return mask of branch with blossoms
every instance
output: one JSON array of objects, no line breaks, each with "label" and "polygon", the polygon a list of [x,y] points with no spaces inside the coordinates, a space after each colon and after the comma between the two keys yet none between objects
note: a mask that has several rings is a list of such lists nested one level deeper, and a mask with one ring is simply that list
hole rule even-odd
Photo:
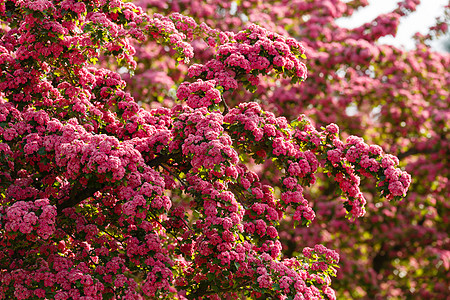
[{"label": "branch with blossoms", "polygon": [[301,117],[289,126],[284,118],[275,118],[270,113],[264,112],[256,103],[240,105],[239,109],[234,109],[226,116],[227,128],[233,139],[237,141],[236,146],[253,157],[256,162],[262,162],[262,158],[270,157],[284,170],[286,175],[281,179],[283,190],[281,198],[285,205],[292,205],[296,212],[293,219],[304,224],[309,224],[314,218],[314,213],[302,195],[303,187],[314,183],[315,179],[314,174],[318,169],[320,159],[325,170],[334,176],[347,200],[345,204],[346,209],[355,217],[361,217],[364,213],[364,206],[366,202],[359,190],[360,176],[376,177],[381,195],[387,198],[398,200],[405,195],[411,180],[407,173],[395,168],[398,164],[398,159],[389,155],[383,156],[381,148],[377,146],[368,146],[362,140],[351,136],[344,145],[337,137],[338,129],[334,124],[328,126],[326,131],[319,132]]},{"label": "branch with blossoms", "polygon": [[325,161],[323,165],[326,171],[330,173],[338,184],[345,198],[347,199],[344,205],[348,212],[351,212],[354,217],[359,217],[365,215],[364,206],[366,202],[363,195],[359,189],[360,180],[359,176],[374,177],[377,181],[377,188],[381,195],[389,199],[400,200],[405,196],[411,182],[411,177],[407,172],[401,171],[398,167],[399,161],[397,157],[387,154],[383,154],[381,147],[374,145],[368,145],[360,138],[353,136],[348,137],[344,144],[338,137],[339,128],[334,124],[328,125],[324,131],[319,132],[309,123],[307,119],[303,116],[293,123],[296,129],[294,137],[297,138],[302,146],[313,151],[322,156]]},{"label": "branch with blossoms", "polygon": [[[438,53],[419,37],[416,49],[406,50],[376,42],[380,37],[395,33],[401,18],[414,11],[419,4],[417,0],[401,0],[391,12],[372,18],[359,28],[349,29],[340,27],[335,21],[341,17],[350,16],[364,6],[368,6],[368,1],[296,1],[292,3],[275,1],[254,2],[242,1],[237,4],[229,2],[210,2],[195,0],[187,3],[176,1],[167,3],[138,0],[139,4],[151,11],[178,12],[190,15],[196,20],[207,21],[209,26],[239,32],[248,21],[257,23],[270,30],[300,39],[307,50],[308,79],[306,84],[290,85],[288,80],[263,80],[254,94],[247,93],[240,88],[235,92],[224,95],[231,108],[243,102],[256,101],[265,109],[292,120],[305,113],[318,127],[333,123],[339,124],[343,144],[348,133],[363,137],[367,144],[379,144],[386,153],[396,154],[403,166],[413,177],[407,200],[400,203],[378,200],[380,193],[375,186],[376,179],[367,179],[353,171],[360,179],[360,190],[368,202],[365,206],[366,216],[349,224],[344,218],[347,214],[339,198],[339,186],[347,183],[337,183],[333,174],[328,178],[319,173],[327,170],[320,166],[315,174],[317,181],[312,188],[304,190],[304,197],[314,205],[316,218],[309,228],[292,228],[292,221],[277,228],[283,244],[287,243],[286,256],[301,252],[302,245],[322,243],[343,253],[340,265],[339,278],[332,283],[342,298],[380,298],[399,297],[438,298],[448,294],[446,275],[448,271],[442,237],[446,235],[447,197],[447,148],[448,83],[446,74],[449,56],[445,53]],[[138,55],[146,76],[149,68],[161,73],[165,70],[174,74],[184,73],[184,69],[176,67],[165,51],[156,53],[153,45],[147,44]],[[259,174],[263,183],[271,182],[277,196],[281,170],[270,160],[263,160],[261,165],[255,166],[249,155],[238,151],[242,162]],[[205,65],[215,53],[201,42],[194,44],[195,57],[191,61]],[[147,87],[154,85],[152,79],[129,86],[136,99],[148,103]],[[254,200],[240,189],[229,186],[238,202],[245,203]],[[374,269],[372,262],[379,250],[387,260],[379,269]],[[166,90],[184,79],[175,75],[168,81]],[[431,247],[440,252],[440,263],[435,263],[435,256],[428,251]],[[164,105],[169,105],[174,99],[173,94],[165,94]],[[409,149],[433,149],[434,153],[415,153]],[[345,169],[340,169],[345,175],[341,179],[356,181]],[[319,162],[325,163],[328,156],[317,155]],[[403,248],[398,250],[392,241],[397,241]],[[342,161],[347,167],[353,165],[344,158]],[[153,98],[162,97],[161,88]],[[338,151],[332,147],[334,157],[338,158]],[[437,30],[446,29],[438,23]],[[405,158],[401,153],[413,154]],[[440,13],[445,15],[446,6]],[[407,272],[405,277],[396,276]],[[374,276],[378,272],[384,276]]]}]

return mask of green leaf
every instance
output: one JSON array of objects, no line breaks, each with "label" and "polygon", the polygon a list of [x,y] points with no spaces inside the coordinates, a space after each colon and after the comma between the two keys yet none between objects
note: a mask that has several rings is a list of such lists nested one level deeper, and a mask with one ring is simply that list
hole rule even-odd
[{"label": "green leaf", "polygon": [[256,86],[252,85],[248,85],[247,88],[248,91],[252,93],[256,92],[257,88]]},{"label": "green leaf", "polygon": [[239,269],[240,265],[238,262],[234,261],[234,266],[237,268],[235,269]]},{"label": "green leaf", "polygon": [[45,155],[46,153],[45,149],[46,148],[42,147],[37,151],[37,154],[41,155]]},{"label": "green leaf", "polygon": [[84,34],[85,33],[89,31],[92,31],[92,23],[88,23],[87,25],[86,23],[83,29]]},{"label": "green leaf", "polygon": [[220,288],[216,285],[214,285],[211,287],[214,292],[218,293],[220,290]]}]

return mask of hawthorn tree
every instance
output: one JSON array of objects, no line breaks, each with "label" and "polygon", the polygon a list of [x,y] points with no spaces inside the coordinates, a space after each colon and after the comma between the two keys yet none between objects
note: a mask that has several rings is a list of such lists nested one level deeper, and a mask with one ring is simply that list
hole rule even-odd
[{"label": "hawthorn tree", "polygon": [[[432,35],[418,38],[418,49],[410,52],[373,44],[379,37],[389,34],[400,16],[414,10],[415,1],[404,1],[392,15],[380,17],[376,23],[352,30],[338,29],[333,19],[350,13],[364,1],[278,1],[260,2],[140,1],[136,5],[119,1],[24,1],[0,1],[2,28],[0,43],[0,149],[1,153],[0,258],[0,298],[35,299],[247,298],[254,299],[335,299],[335,292],[330,286],[339,260],[338,249],[343,259],[335,289],[344,296],[403,296],[418,289],[424,295],[445,295],[448,237],[447,168],[448,138],[448,79],[444,75],[448,57],[431,52],[425,43]],[[382,149],[408,162],[409,172],[415,174],[415,192],[402,205],[377,199],[400,200],[405,195],[412,178],[398,167],[399,160]],[[367,201],[370,223],[357,219],[364,215]],[[419,270],[415,277],[398,272],[410,272],[408,268]],[[353,132],[383,147],[367,144]],[[422,213],[433,206],[444,212]],[[441,22],[433,32],[446,31]],[[342,141],[336,123],[343,125]],[[420,232],[411,240],[412,230]]]},{"label": "hawthorn tree", "polygon": [[[449,223],[450,175],[448,159],[450,155],[449,134],[449,55],[435,52],[430,49],[429,42],[448,31],[449,6],[445,7],[443,14],[425,35],[416,34],[416,48],[409,51],[377,43],[380,38],[395,34],[401,19],[414,11],[420,1],[413,0],[399,1],[397,8],[353,29],[340,28],[335,22],[338,18],[350,16],[359,8],[368,5],[368,1],[303,1],[237,1],[233,2],[213,1],[174,1],[170,2],[141,0],[135,2],[150,12],[180,12],[212,27],[235,32],[250,22],[301,41],[306,50],[308,77],[305,83],[292,85],[289,80],[264,78],[252,94],[242,89],[223,95],[228,103],[258,102],[262,108],[293,121],[301,114],[307,114],[318,128],[333,122],[340,124],[343,137],[353,134],[379,145],[387,152],[397,155],[406,171],[412,174],[413,182],[407,197],[400,205],[390,202],[380,202],[374,180],[361,180],[362,190],[368,201],[367,216],[350,223],[346,220],[346,212],[341,203],[339,188],[335,181],[319,174],[313,187],[304,191],[305,197],[317,213],[317,217],[310,227],[293,227],[292,221],[285,217],[279,229],[284,255],[289,257],[300,253],[305,245],[324,244],[340,253],[340,269],[332,286],[340,297],[373,299],[404,298],[445,299],[450,292],[450,228]],[[183,80],[172,59],[167,56],[168,50],[143,43],[137,50],[138,62],[136,76],[126,79],[129,90],[138,101],[152,105],[158,101],[168,106],[175,100],[169,88]],[[270,159],[263,164],[250,166],[265,183],[276,185],[282,175]],[[195,58],[203,64],[215,54],[203,43],[195,43]],[[161,69],[167,70],[171,76],[163,77]],[[159,90],[146,88],[155,85]]]}]

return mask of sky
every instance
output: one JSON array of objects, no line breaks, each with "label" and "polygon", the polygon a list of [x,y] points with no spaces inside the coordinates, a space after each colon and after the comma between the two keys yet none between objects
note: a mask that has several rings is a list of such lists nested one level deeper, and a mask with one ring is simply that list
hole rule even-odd
[{"label": "sky", "polygon": [[[379,40],[382,43],[388,44],[407,49],[411,49],[415,46],[412,37],[416,32],[426,34],[430,26],[434,25],[434,22],[437,16],[442,15],[444,5],[449,4],[449,0],[422,0],[416,11],[403,19],[398,29],[396,38],[390,37],[384,37]],[[357,27],[373,19],[380,14],[390,12],[396,8],[398,0],[369,0],[369,6],[361,9],[354,13],[351,18],[342,18],[336,21],[341,26],[351,28]],[[432,48],[437,51],[445,51],[441,40],[433,43]]]}]

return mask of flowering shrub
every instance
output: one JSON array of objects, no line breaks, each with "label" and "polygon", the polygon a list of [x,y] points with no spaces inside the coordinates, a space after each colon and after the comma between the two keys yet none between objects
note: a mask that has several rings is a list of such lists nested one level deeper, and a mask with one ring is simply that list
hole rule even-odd
[{"label": "flowering shrub", "polygon": [[[324,207],[333,191],[312,202],[315,190],[335,185],[343,199],[335,210],[350,219],[336,228],[359,224],[367,205],[376,210],[360,188],[364,178],[373,178],[373,195],[397,202],[405,196],[412,178],[399,168],[399,159],[384,152],[380,146],[366,144],[362,138],[347,135],[341,140],[336,122],[348,123],[338,110],[333,118],[324,108],[323,119],[317,117],[328,96],[331,103],[340,90],[321,89],[326,79],[299,84],[307,78],[306,64],[314,72],[320,72],[349,58],[360,64],[369,64],[380,56],[373,44],[337,38],[335,42],[323,42],[332,29],[327,27],[321,32],[310,21],[304,29],[308,33],[305,45],[296,40],[302,27],[294,23],[291,32],[276,26],[272,19],[278,14],[291,18],[316,9],[313,3],[301,2],[259,15],[260,3],[243,2],[233,14],[229,3],[212,2],[206,6],[194,1],[189,9],[184,2],[152,1],[138,5],[120,1],[0,1],[1,34],[0,39],[0,188],[0,299],[142,299],[146,298],[205,299],[336,299],[331,280],[338,268],[339,254],[318,243],[285,256],[282,242],[288,235],[330,215]],[[358,69],[349,68],[344,76],[357,76],[343,86],[349,90],[343,103],[347,105],[362,92]],[[391,28],[389,18],[383,18],[372,32],[368,29],[347,33],[355,39],[362,35],[368,40],[377,38]],[[314,109],[299,105],[288,111],[281,93],[309,96]],[[336,4],[334,15],[350,14],[352,4],[330,2],[315,13],[327,15]],[[261,24],[257,17],[269,15],[267,29],[253,23],[241,28],[244,17]],[[324,125],[322,129],[300,114],[306,112]],[[217,13],[231,16],[221,25],[214,17]],[[429,126],[445,127],[445,116]],[[392,143],[390,151],[409,143],[402,140],[400,144]],[[433,255],[442,253],[432,246],[425,250]],[[389,108],[389,112],[400,116],[407,113]],[[258,170],[261,166],[267,170],[267,177]],[[339,43],[350,45],[343,52]],[[404,3],[401,11],[413,9]],[[239,12],[241,18],[230,17]]]},{"label": "flowering shrub", "polygon": [[[283,253],[289,257],[301,254],[305,245],[322,244],[339,252],[341,268],[332,284],[340,298],[387,299],[422,298],[445,299],[450,292],[450,283],[448,275],[450,269],[448,224],[449,220],[449,149],[448,139],[449,100],[448,54],[434,52],[429,47],[431,40],[448,31],[448,5],[442,9],[442,15],[426,34],[415,34],[416,47],[410,51],[382,44],[380,38],[395,34],[401,19],[414,12],[420,0],[401,0],[391,12],[380,15],[353,29],[340,28],[335,19],[349,16],[368,4],[367,0],[343,1],[336,0],[318,1],[201,1],[160,1],[136,0],[138,4],[149,12],[178,12],[190,16],[198,22],[205,22],[211,27],[236,32],[253,23],[284,36],[300,40],[307,56],[308,78],[304,84],[292,84],[290,79],[261,78],[255,92],[250,93],[240,89],[223,95],[225,102],[232,106],[256,101],[263,110],[286,118],[288,123],[298,119],[299,115],[306,114],[316,131],[306,128],[303,143],[316,142],[322,154],[316,154],[320,171],[326,170],[325,174],[315,173],[316,181],[311,187],[303,186],[303,195],[315,213],[315,219],[308,228],[292,225],[297,221],[286,217],[277,228],[283,247]],[[367,153],[369,159],[352,161],[354,150],[367,148],[350,135],[363,137],[367,145],[377,144],[386,152],[399,157],[399,165],[412,176],[411,186],[404,202],[398,207],[395,201],[383,202],[378,201],[381,191],[387,197],[390,185],[394,195],[400,195],[408,178],[397,173],[391,183],[385,180],[394,173],[376,168],[382,162],[377,156],[380,149],[374,148]],[[265,159],[260,143],[247,158],[247,165],[265,183],[282,189],[286,171],[274,159]],[[139,64],[146,67],[135,71],[137,76],[148,69],[160,70],[162,64],[171,72],[176,72],[175,65],[164,50],[158,50],[138,52]],[[195,42],[193,61],[204,66],[216,55],[206,43]],[[346,147],[322,144],[327,133],[318,134],[332,123],[339,124],[342,141]],[[146,96],[141,87],[127,80],[133,96],[143,102],[154,103],[153,98]],[[166,106],[175,100],[170,92],[159,95]],[[347,191],[349,187],[362,193],[362,197],[351,198]],[[364,218],[355,218],[351,224],[346,218],[364,213],[363,206],[367,212]],[[397,163],[390,156],[384,155],[385,163]],[[172,76],[174,83],[179,84],[183,77]],[[357,175],[360,171],[370,173],[372,179],[364,179],[368,174]],[[294,186],[295,182],[287,178],[285,183]],[[340,171],[340,175],[331,169],[333,165]],[[277,196],[283,191],[274,188]],[[359,181],[351,175],[360,176]],[[346,208],[342,206],[343,195]]]}]

